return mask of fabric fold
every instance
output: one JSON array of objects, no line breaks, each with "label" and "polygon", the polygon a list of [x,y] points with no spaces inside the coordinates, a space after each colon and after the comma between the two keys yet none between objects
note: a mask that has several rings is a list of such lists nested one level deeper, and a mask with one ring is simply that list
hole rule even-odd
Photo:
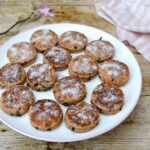
[{"label": "fabric fold", "polygon": [[117,32],[118,38],[122,41],[128,41],[130,45],[134,46],[149,62],[150,60],[150,43],[149,45],[150,37],[150,1],[146,0],[95,0],[95,5],[97,14],[113,24],[117,27]]}]

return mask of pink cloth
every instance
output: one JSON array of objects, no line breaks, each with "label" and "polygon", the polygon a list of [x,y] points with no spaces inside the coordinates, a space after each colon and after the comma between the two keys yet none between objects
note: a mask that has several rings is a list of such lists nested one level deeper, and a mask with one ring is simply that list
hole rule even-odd
[{"label": "pink cloth", "polygon": [[128,41],[130,45],[134,46],[149,62],[150,60],[150,1],[148,0],[95,0],[95,5],[97,13],[97,14],[101,16],[113,24],[116,25],[117,29],[118,38],[122,41]]}]

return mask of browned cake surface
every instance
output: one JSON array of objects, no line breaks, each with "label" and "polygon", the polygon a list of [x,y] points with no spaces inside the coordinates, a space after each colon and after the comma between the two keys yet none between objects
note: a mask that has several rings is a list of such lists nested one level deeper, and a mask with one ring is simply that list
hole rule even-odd
[{"label": "browned cake surface", "polygon": [[70,61],[71,61],[71,57],[72,58],[70,53],[63,48],[59,47],[55,47],[51,48],[45,51],[43,57],[44,64],[45,63],[50,64],[54,69],[58,70],[62,70],[67,68]]},{"label": "browned cake surface", "polygon": [[0,87],[8,87],[14,85],[23,84],[25,81],[26,77],[25,72],[22,66],[18,64],[14,64],[8,63],[10,64],[6,64],[0,68]]},{"label": "browned cake surface", "polygon": [[98,61],[102,61],[107,60],[113,57],[114,53],[115,49],[114,51],[114,47],[109,41],[99,40],[95,40],[97,41],[93,41],[88,44],[86,48],[85,53],[89,56]]},{"label": "browned cake surface", "polygon": [[21,43],[17,43],[13,45],[9,48],[7,52],[7,56],[8,58],[11,63],[17,63],[23,65],[29,65],[34,62],[35,58],[36,60],[37,53],[35,49],[30,43],[26,42],[19,42]]},{"label": "browned cake surface", "polygon": [[[150,104],[150,94],[149,90],[150,84],[150,63],[144,59],[144,58],[134,47],[129,47],[131,51],[138,61],[142,70],[143,82],[143,88],[141,96],[137,106],[132,113],[124,122],[114,129],[107,133],[96,137],[91,139],[78,142],[73,142],[65,143],[67,142],[59,143],[55,142],[55,143],[36,140],[29,138],[14,131],[8,127],[0,121],[0,149],[3,150],[9,149],[18,150],[30,150],[30,149],[34,150],[38,149],[42,150],[49,149],[68,150],[72,149],[77,150],[88,150],[86,149],[95,150],[149,150],[150,144]],[[12,37],[17,33],[43,24],[49,24],[59,22],[73,22],[81,24],[84,24],[95,27],[109,33],[114,36],[116,36],[116,27],[96,14],[95,8],[91,0],[82,0],[78,1],[72,0],[61,0],[53,1],[45,0],[44,3],[54,10],[55,16],[51,18],[41,18],[40,20],[30,21],[21,24],[14,28],[7,34],[0,36],[0,45],[8,39]],[[17,18],[22,12],[26,15],[30,14],[31,8],[27,6],[29,5],[29,0],[24,1],[12,0],[3,0],[1,4],[0,3],[1,32],[6,30],[11,25],[15,23]],[[37,7],[42,2],[37,0],[38,1],[33,1]],[[62,135],[65,136],[65,134]]]},{"label": "browned cake surface", "polygon": [[58,101],[59,102],[65,105],[72,104],[76,103],[83,100],[85,98],[86,94],[86,87],[84,83],[78,78],[76,77],[69,76],[62,78],[57,81],[54,86],[54,95],[55,97]]},{"label": "browned cake surface", "polygon": [[69,74],[73,76],[76,76],[82,79],[87,80],[93,77],[97,74],[98,66],[97,62],[90,57],[85,55],[78,55],[80,56],[75,56],[77,57],[73,58],[69,65]]},{"label": "browned cake surface", "polygon": [[66,112],[65,119],[65,120],[67,127],[71,129],[76,132],[85,132],[90,130],[96,126],[98,124],[99,120],[99,112],[95,106],[91,104],[89,104],[85,102],[80,102],[82,103],[79,103],[75,105],[73,105],[68,108]]},{"label": "browned cake surface", "polygon": [[128,81],[129,77],[129,70],[127,65],[122,62],[115,60],[110,60],[108,61],[104,61],[103,63],[99,64],[99,75],[102,80],[107,83],[113,84],[118,86],[122,86],[123,85]]},{"label": "browned cake surface", "polygon": [[31,90],[27,87],[22,85],[14,85],[3,92],[0,98],[0,103],[1,109],[7,113],[8,114],[18,116],[25,114],[29,109],[30,107],[33,103],[35,99],[33,94]]},{"label": "browned cake surface", "polygon": [[63,47],[69,50],[70,51],[74,52],[76,51],[80,51],[84,49],[87,44],[88,40],[86,36],[82,33],[74,31],[66,31],[68,32],[64,32],[61,36],[59,40],[59,44]]},{"label": "browned cake surface", "polygon": [[56,33],[54,31],[46,29],[40,29],[42,30],[38,30],[33,33],[30,39],[30,41],[36,49],[40,52],[42,52],[49,48],[50,48],[56,45],[58,41],[58,37]]},{"label": "browned cake surface", "polygon": [[62,111],[59,105],[59,104],[52,100],[46,99],[41,99],[43,100],[39,100],[34,103],[29,112],[30,119],[31,125],[40,130],[49,130],[55,128],[57,128],[60,124],[62,120],[62,115],[63,117]]},{"label": "browned cake surface", "polygon": [[55,70],[50,66],[47,64],[38,64],[31,66],[27,72],[27,82],[30,87],[35,90],[44,91],[42,90],[47,90],[53,86],[57,78],[56,73],[55,75]]},{"label": "browned cake surface", "polygon": [[124,103],[124,95],[122,91],[122,90],[115,86],[110,84],[103,83],[97,86],[96,87],[93,91],[92,95],[92,99],[91,102],[98,107],[101,111],[102,112],[108,114],[112,114],[118,112],[122,107]]}]

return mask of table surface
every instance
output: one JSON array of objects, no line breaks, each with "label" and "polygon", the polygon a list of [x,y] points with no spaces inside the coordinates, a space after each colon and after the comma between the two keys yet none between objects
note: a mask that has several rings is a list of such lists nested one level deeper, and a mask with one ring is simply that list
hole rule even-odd
[{"label": "table surface", "polygon": [[[0,150],[37,150],[62,150],[60,149],[69,150],[110,150],[143,150],[150,149],[150,63],[144,59],[142,55],[137,52],[133,47],[129,47],[138,61],[140,65],[142,71],[143,79],[143,83],[142,94],[138,104],[134,110],[128,118],[120,125],[111,131],[103,135],[87,140],[79,142],[67,143],[56,143],[40,141],[29,138],[18,133],[7,127],[7,126],[0,122]],[[116,32],[115,27],[100,17],[96,15],[95,9],[92,4],[92,0],[45,0],[44,2],[52,8],[54,9],[55,15],[53,18],[41,18],[36,21],[28,21],[24,23],[18,25],[5,35],[0,35],[0,43],[4,42],[11,37],[21,31],[44,24],[54,23],[61,22],[68,22],[79,23],[93,26],[105,31],[115,36]],[[0,0],[0,32],[6,29],[15,22],[19,15],[23,13],[26,14],[30,13],[29,4],[29,0]],[[40,4],[40,0],[36,0],[35,4],[38,6]]]}]

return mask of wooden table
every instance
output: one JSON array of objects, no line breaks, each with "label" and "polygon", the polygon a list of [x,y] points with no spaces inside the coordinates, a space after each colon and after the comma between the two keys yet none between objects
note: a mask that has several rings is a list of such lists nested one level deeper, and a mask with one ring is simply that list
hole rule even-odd
[{"label": "wooden table", "polygon": [[[143,150],[150,149],[150,63],[145,60],[134,48],[130,48],[135,56],[139,62],[140,66],[142,70],[143,80],[143,88],[141,97],[139,102],[134,110],[130,116],[120,125],[111,131],[103,135],[96,137],[92,139],[79,142],[67,143],[57,143],[45,142],[32,139],[24,136],[14,131],[6,126],[2,123],[0,123],[0,150],[48,150],[81,150],[79,149],[86,150]],[[116,33],[115,27],[103,19],[96,15],[95,9],[90,0],[45,0],[44,2],[54,9],[55,15],[53,18],[42,18],[34,22],[28,21],[24,23],[18,25],[8,33],[0,36],[0,43],[2,43],[14,35],[23,30],[38,26],[42,24],[47,24],[57,22],[72,22],[84,24],[93,26],[105,31],[113,35]],[[3,31],[12,24],[17,18],[20,14],[24,12],[26,14],[30,12],[28,0],[0,0],[0,30]],[[40,5],[40,0],[36,0],[36,5]]]}]

